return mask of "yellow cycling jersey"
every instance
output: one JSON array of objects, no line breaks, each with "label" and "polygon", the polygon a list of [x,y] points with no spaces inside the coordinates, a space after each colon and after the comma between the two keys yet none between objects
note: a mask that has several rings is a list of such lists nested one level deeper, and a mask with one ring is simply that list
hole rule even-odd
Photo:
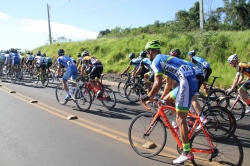
[{"label": "yellow cycling jersey", "polygon": [[243,73],[245,75],[249,77],[250,77],[250,64],[246,63],[239,63],[237,67],[237,72]]},{"label": "yellow cycling jersey", "polygon": [[94,57],[89,56],[85,56],[84,58],[83,56],[82,62],[83,60],[83,64],[91,65],[99,63],[100,63],[102,62]]}]

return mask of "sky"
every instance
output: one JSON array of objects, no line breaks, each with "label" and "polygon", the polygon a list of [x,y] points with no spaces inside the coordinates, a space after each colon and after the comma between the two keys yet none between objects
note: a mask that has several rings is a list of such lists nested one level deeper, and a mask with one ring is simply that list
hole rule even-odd
[{"label": "sky", "polygon": [[[153,23],[157,20],[161,22],[171,21],[175,19],[175,13],[180,10],[184,10],[188,11],[198,0],[9,0],[5,0],[1,2],[0,13],[0,50],[4,50],[12,48],[19,48],[23,50],[32,50],[49,42],[48,11],[50,15],[51,36],[55,39],[62,36],[73,41],[81,41],[89,39],[96,39],[96,38],[101,30],[112,29],[116,27],[127,28],[133,28],[142,27]],[[204,12],[207,12],[211,9],[215,9],[223,6],[223,0],[204,0]],[[47,5],[49,6],[49,10],[47,10]]]}]

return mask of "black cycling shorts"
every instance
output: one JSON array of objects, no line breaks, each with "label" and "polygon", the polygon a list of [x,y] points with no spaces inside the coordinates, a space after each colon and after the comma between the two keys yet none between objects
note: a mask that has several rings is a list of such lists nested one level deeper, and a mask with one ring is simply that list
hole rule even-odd
[{"label": "black cycling shorts", "polygon": [[208,82],[208,79],[212,72],[212,69],[211,68],[207,68],[203,70],[204,77],[204,81],[207,82]]}]

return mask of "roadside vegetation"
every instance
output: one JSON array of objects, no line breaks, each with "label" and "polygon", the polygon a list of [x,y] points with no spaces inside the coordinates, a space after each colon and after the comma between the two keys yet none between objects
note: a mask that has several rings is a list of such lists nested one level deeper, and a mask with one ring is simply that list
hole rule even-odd
[{"label": "roadside vegetation", "polygon": [[[148,41],[157,39],[161,41],[162,46],[161,50],[163,54],[168,54],[172,49],[177,48],[181,49],[183,59],[187,59],[187,53],[191,50],[196,50],[198,55],[210,62],[213,71],[212,75],[222,77],[216,81],[215,85],[225,89],[231,85],[237,71],[229,65],[227,61],[228,56],[235,53],[239,55],[241,63],[250,61],[250,16],[250,1],[241,0],[237,1],[231,0],[223,0],[224,4],[224,7],[217,8],[216,10],[206,14],[206,19],[204,23],[204,31],[202,34],[199,29],[199,4],[197,1],[189,11],[181,10],[176,13],[176,19],[172,21],[168,21],[163,24],[156,20],[154,24],[144,27],[132,28],[127,28],[123,29],[119,27],[109,30],[108,29],[100,31],[98,38],[94,40],[89,40],[78,42],[58,42],[51,45],[46,45],[35,49],[34,52],[40,50],[56,60],[58,48],[63,48],[65,52],[75,58],[77,58],[77,54],[82,52],[87,49],[93,57],[94,55],[104,63],[104,73],[119,73],[127,67],[129,61],[128,56],[132,51],[139,56],[139,53],[143,50],[145,45]],[[213,81],[211,77],[209,81]]]}]

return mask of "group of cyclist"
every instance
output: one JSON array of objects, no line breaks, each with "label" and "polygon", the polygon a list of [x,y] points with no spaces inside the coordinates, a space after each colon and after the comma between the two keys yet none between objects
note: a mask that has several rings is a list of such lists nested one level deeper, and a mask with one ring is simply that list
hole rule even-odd
[{"label": "group of cyclist", "polygon": [[[147,43],[145,47],[145,51],[141,52],[138,58],[135,57],[134,53],[129,54],[130,61],[128,66],[121,74],[127,72],[130,66],[134,64],[134,68],[131,72],[132,78],[138,75],[147,80],[147,83],[153,87],[148,86],[148,94],[141,96],[141,101],[146,102],[151,98],[153,98],[162,86],[163,81],[166,82],[161,98],[166,104],[175,106],[177,111],[176,116],[177,129],[179,129],[183,145],[183,153],[177,159],[173,160],[173,164],[181,164],[187,160],[191,160],[195,157],[190,150],[190,146],[188,138],[188,126],[186,120],[191,104],[196,112],[199,116],[204,125],[208,121],[202,114],[200,115],[201,108],[197,100],[196,92],[202,87],[204,91],[204,95],[208,96],[208,90],[206,85],[209,77],[211,75],[212,71],[210,64],[204,59],[196,55],[196,51],[193,50],[188,52],[188,57],[191,62],[181,59],[181,53],[179,49],[172,50],[169,55],[162,54],[160,50],[161,46],[160,42],[158,40],[154,40]],[[233,54],[228,59],[229,64],[237,68],[237,75],[231,88],[226,91],[229,92],[233,90],[237,86],[243,84],[239,89],[239,93],[249,106],[245,113],[248,113],[250,109],[250,101],[247,97],[245,91],[250,88],[250,64],[244,63],[239,63],[237,54]],[[248,80],[243,81],[243,75],[248,75]],[[143,57],[148,60],[143,61]],[[145,69],[141,69],[143,65]],[[163,75],[166,76],[164,80]],[[199,129],[201,125],[196,128]],[[147,54],[148,58],[145,58]]]}]

